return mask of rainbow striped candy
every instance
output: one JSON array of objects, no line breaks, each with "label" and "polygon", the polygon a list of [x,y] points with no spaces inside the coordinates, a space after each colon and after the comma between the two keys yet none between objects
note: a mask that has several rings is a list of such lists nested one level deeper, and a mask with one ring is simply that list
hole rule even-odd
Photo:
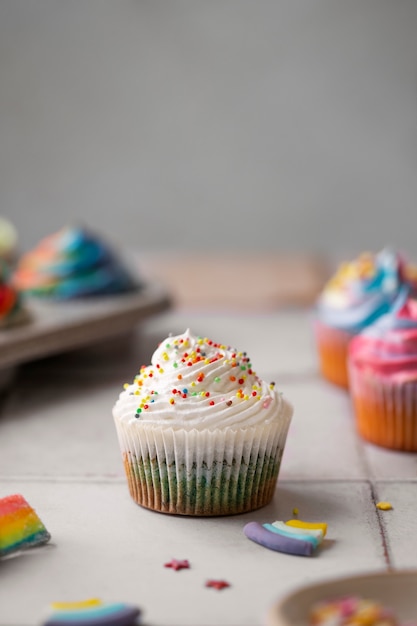
[{"label": "rainbow striped candy", "polygon": [[0,499],[0,556],[4,556],[25,549],[46,543],[50,540],[51,536],[34,510],[21,494],[13,494]]},{"label": "rainbow striped candy", "polygon": [[281,552],[297,555],[310,556],[313,554],[322,541],[327,531],[327,523],[314,523],[297,520],[288,520],[287,522],[277,521],[270,524],[267,523],[262,525],[257,522],[250,522],[246,524],[243,530],[244,534],[251,540],[267,548]]},{"label": "rainbow striped candy", "polygon": [[79,626],[133,626],[138,624],[137,618],[140,614],[140,608],[123,603],[104,603],[95,597],[90,599],[76,602],[56,602],[51,605],[53,612],[49,619],[42,626],[64,626],[68,625]]}]

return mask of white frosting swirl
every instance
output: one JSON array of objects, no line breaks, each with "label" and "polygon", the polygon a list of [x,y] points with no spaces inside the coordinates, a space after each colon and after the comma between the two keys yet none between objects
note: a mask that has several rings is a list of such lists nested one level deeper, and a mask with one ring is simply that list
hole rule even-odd
[{"label": "white frosting swirl", "polygon": [[274,383],[268,384],[256,375],[246,353],[201,337],[193,336],[188,329],[184,334],[168,338],[161,343],[154,353],[150,365],[142,368],[132,384],[126,385],[113,409],[114,417],[120,422],[169,427],[175,430],[182,429],[211,430],[228,428],[237,429],[263,425],[282,419],[286,421],[292,416],[292,407],[274,387]]}]

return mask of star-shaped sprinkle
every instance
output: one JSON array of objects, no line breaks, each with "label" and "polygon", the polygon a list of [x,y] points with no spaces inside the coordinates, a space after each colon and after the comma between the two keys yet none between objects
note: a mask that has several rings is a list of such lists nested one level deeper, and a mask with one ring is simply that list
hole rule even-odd
[{"label": "star-shaped sprinkle", "polygon": [[227,581],[221,580],[208,580],[206,583],[206,587],[210,587],[215,589],[217,590],[221,590],[225,588],[230,587],[230,585]]},{"label": "star-shaped sprinkle", "polygon": [[173,569],[176,571],[183,569],[187,569],[191,567],[188,560],[182,560],[172,559],[169,563],[165,563],[163,567],[168,567]]}]

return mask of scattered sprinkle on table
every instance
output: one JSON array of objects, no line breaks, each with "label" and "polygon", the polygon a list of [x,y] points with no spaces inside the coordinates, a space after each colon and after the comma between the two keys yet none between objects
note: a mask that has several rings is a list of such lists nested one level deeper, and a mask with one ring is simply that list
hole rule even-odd
[{"label": "scattered sprinkle on table", "polygon": [[379,510],[388,511],[386,510],[391,510],[393,509],[392,504],[386,501],[381,501],[376,504],[376,506]]},{"label": "scattered sprinkle on table", "polygon": [[190,568],[190,565],[188,560],[181,560],[173,559],[169,562],[164,564],[164,567],[171,568],[176,571],[178,571],[182,569],[186,569]]},{"label": "scattered sprinkle on table", "polygon": [[208,587],[213,588],[217,590],[221,590],[230,587],[230,585],[227,581],[221,580],[208,580],[206,583],[206,587]]}]

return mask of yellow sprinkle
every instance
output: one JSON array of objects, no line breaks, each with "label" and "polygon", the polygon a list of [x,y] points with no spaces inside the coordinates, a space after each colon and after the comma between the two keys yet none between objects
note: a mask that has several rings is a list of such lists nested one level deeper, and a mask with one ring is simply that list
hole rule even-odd
[{"label": "yellow sprinkle", "polygon": [[70,602],[55,602],[51,603],[51,608],[55,610],[64,610],[68,609],[70,610],[75,609],[79,609],[102,605],[102,601],[96,598],[93,598],[82,601]]},{"label": "yellow sprinkle", "polygon": [[164,373],[164,369],[163,368],[159,368],[158,370],[160,374],[163,374]]},{"label": "yellow sprinkle", "polygon": [[296,516],[300,513],[299,512],[298,508],[293,508],[293,511],[292,512],[294,516]]},{"label": "yellow sprinkle", "polygon": [[140,391],[138,390],[134,392],[134,395],[140,395]]},{"label": "yellow sprinkle", "polygon": [[170,404],[174,404],[175,402],[173,398],[172,398],[169,400]]},{"label": "yellow sprinkle", "polygon": [[204,361],[205,364],[209,364],[210,362],[208,358],[207,357]]},{"label": "yellow sprinkle", "polygon": [[247,400],[249,399],[249,396],[245,394],[243,397],[246,401]]},{"label": "yellow sprinkle", "polygon": [[193,387],[197,386],[196,385],[196,384],[193,380],[191,383],[192,388]]},{"label": "yellow sprinkle", "polygon": [[386,511],[387,510],[392,510],[393,507],[392,506],[389,502],[385,501],[381,501],[376,504],[376,506],[378,509]]},{"label": "yellow sprinkle", "polygon": [[123,386],[124,389],[127,389],[129,386],[128,382],[127,384],[126,382]]},{"label": "yellow sprinkle", "polygon": [[323,532],[323,536],[325,536],[327,532],[327,523],[314,523],[303,521],[297,519],[287,520],[286,524],[290,526],[301,528],[312,529],[321,529]]}]

